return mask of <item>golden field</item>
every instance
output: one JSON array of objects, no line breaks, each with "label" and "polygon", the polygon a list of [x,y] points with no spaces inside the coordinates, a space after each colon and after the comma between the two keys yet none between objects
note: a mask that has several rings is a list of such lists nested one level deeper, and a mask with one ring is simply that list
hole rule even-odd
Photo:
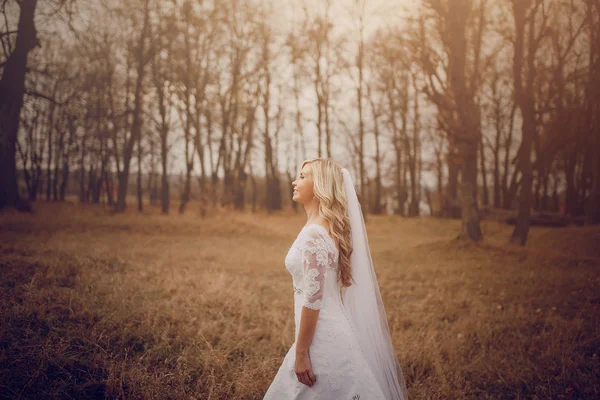
[{"label": "golden field", "polygon": [[[132,201],[125,215],[110,215],[99,205],[37,203],[33,215],[4,211],[0,217],[0,398],[44,399],[99,398],[156,399],[261,399],[294,339],[292,281],[283,263],[287,250],[305,222],[304,212],[272,215],[218,211],[202,220],[191,203],[186,214],[163,216],[154,208],[138,214]],[[479,245],[453,241],[461,221],[426,218],[410,219],[393,216],[370,216],[367,225],[371,249],[398,357],[408,384],[411,399],[600,399],[600,227],[534,228],[526,249],[506,244],[512,227],[488,220],[483,223],[485,241]]]}]

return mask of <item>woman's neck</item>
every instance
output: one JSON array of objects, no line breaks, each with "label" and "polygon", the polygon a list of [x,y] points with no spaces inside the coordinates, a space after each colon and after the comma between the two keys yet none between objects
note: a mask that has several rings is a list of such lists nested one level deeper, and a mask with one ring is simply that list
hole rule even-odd
[{"label": "woman's neck", "polygon": [[317,222],[319,219],[319,202],[317,199],[313,199],[309,204],[305,204],[304,206],[307,217],[307,224]]}]

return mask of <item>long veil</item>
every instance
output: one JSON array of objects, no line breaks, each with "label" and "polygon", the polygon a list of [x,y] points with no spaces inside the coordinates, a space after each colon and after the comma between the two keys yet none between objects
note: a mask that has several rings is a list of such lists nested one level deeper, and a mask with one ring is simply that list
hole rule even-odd
[{"label": "long veil", "polygon": [[364,219],[351,176],[346,168],[342,168],[345,192],[347,197],[348,207],[347,212],[350,220],[351,238],[353,249],[350,259],[351,273],[354,281],[350,287],[344,288],[342,296],[345,313],[352,326],[360,347],[387,400],[408,400],[408,393],[403,374],[393,347],[386,314],[369,249],[367,234]]}]

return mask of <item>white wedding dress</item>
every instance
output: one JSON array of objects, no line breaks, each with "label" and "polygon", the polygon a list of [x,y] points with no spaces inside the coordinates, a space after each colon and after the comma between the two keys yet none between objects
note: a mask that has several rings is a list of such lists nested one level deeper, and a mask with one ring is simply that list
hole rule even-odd
[{"label": "white wedding dress", "polygon": [[293,280],[294,298],[295,337],[297,341],[302,306],[320,311],[314,334],[309,349],[309,354],[316,382],[311,388],[299,382],[294,371],[295,355],[295,343],[291,346],[263,400],[386,400],[373,373],[358,344],[351,324],[345,315],[337,280],[338,252],[334,241],[323,226],[318,224],[305,225],[291,246],[285,259],[285,265]]}]

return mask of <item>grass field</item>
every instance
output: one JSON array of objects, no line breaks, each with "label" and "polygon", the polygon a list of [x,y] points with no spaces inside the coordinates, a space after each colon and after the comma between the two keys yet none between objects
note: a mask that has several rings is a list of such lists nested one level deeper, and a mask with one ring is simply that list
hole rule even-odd
[{"label": "grass field", "polygon": [[[294,337],[292,281],[283,263],[286,252],[305,221],[305,214],[254,215],[220,212],[203,219],[196,216],[193,204],[186,215],[161,216],[153,209],[138,215],[133,204],[125,215],[108,215],[101,206],[37,203],[34,216],[5,211],[0,216],[0,398],[44,399],[97,398],[160,399],[262,399]],[[370,216],[367,224],[371,249],[398,357],[406,377],[411,399],[600,399],[600,228],[533,229],[526,249],[505,244],[512,228],[490,220],[483,223],[485,241],[478,246],[453,241],[461,222],[428,218],[406,219],[394,216]]]}]

